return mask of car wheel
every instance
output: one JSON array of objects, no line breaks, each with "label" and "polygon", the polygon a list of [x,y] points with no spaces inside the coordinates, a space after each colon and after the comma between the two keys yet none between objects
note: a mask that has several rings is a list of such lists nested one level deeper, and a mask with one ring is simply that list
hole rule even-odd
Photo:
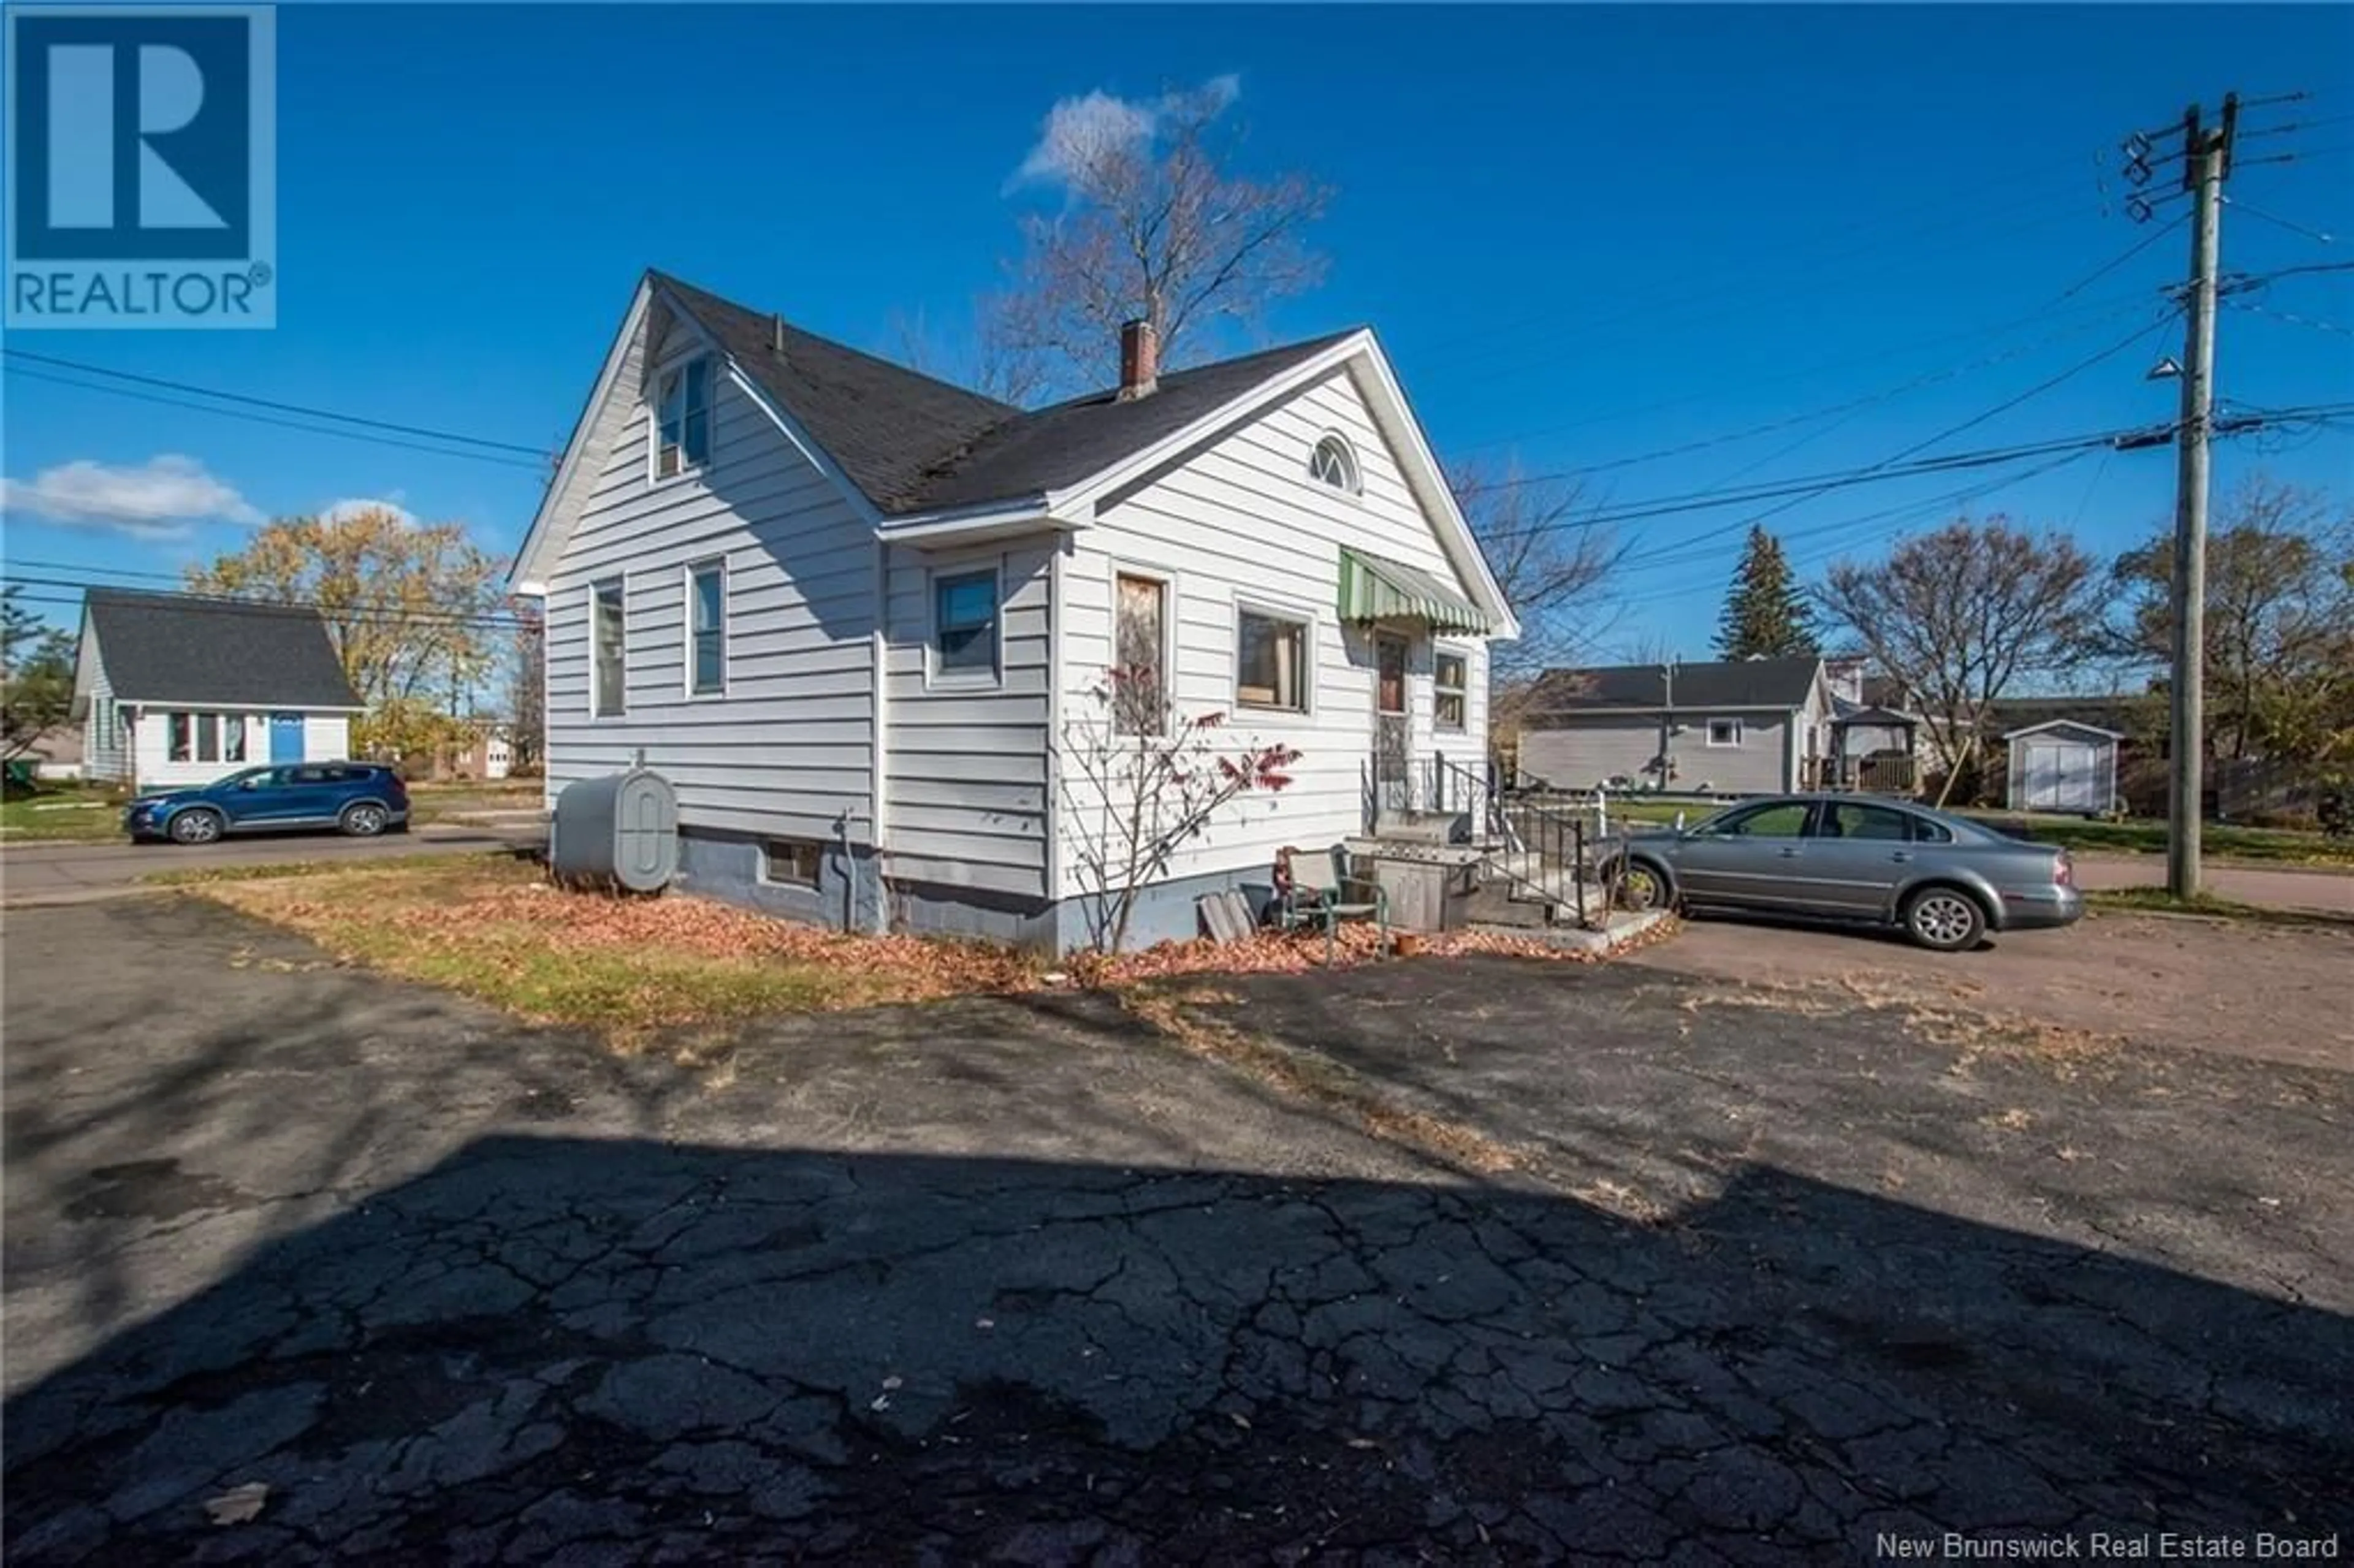
[{"label": "car wheel", "polygon": [[168,827],[168,834],[173,842],[186,845],[205,844],[218,840],[223,834],[225,822],[220,813],[207,809],[190,809],[179,812],[171,819]]},{"label": "car wheel", "polygon": [[1618,902],[1624,909],[1639,912],[1663,908],[1670,903],[1671,895],[1664,874],[1648,863],[1634,860],[1625,865],[1618,877]]},{"label": "car wheel", "polygon": [[1953,952],[1976,947],[1985,929],[1985,916],[1977,900],[1958,889],[1939,886],[1922,889],[1908,899],[1902,914],[1906,933],[1916,945],[1936,951]]},{"label": "car wheel", "polygon": [[346,835],[357,837],[372,837],[382,833],[387,825],[388,813],[382,806],[368,802],[359,802],[346,808],[340,818],[339,828]]}]

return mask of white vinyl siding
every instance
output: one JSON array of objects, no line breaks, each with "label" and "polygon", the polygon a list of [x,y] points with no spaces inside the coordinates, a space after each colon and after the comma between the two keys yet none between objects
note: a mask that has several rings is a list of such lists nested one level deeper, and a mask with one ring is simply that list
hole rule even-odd
[{"label": "white vinyl siding", "polygon": [[[138,784],[143,788],[184,786],[207,783],[241,768],[272,762],[271,711],[257,709],[153,708],[143,709],[128,751],[117,766],[128,769],[135,763]],[[312,712],[302,714],[302,761],[349,758],[349,715]],[[246,754],[242,761],[226,758],[218,742],[231,715],[243,718]],[[184,759],[174,759],[172,743],[174,714],[188,715],[189,755]],[[203,728],[198,717],[212,716],[216,744],[209,756],[199,742]]]},{"label": "white vinyl siding", "polygon": [[[887,623],[888,874],[896,879],[1032,897],[1046,895],[1047,755],[1052,724],[1048,691],[1053,545],[1026,540],[951,552],[926,552],[897,546],[889,551]],[[932,668],[940,583],[983,572],[995,574],[997,672],[978,683],[936,679]]]},{"label": "white vinyl siding", "polygon": [[[1460,581],[1347,372],[1336,372],[1101,505],[1094,526],[1076,535],[1062,593],[1067,622],[1059,676],[1066,713],[1086,714],[1089,692],[1113,660],[1113,575],[1146,568],[1172,577],[1172,697],[1181,715],[1227,714],[1226,746],[1288,744],[1302,752],[1289,789],[1232,808],[1172,864],[1172,877],[1214,874],[1264,876],[1280,846],[1330,844],[1363,831],[1363,769],[1373,748],[1373,663],[1366,632],[1336,620],[1340,550],[1343,544],[1417,567],[1449,583]],[[1307,714],[1243,708],[1236,702],[1237,606],[1292,615],[1311,623]],[[1465,657],[1465,725],[1460,732],[1439,732],[1433,720],[1432,639],[1417,634],[1411,642],[1406,683],[1415,758],[1439,754],[1475,767],[1485,759],[1488,729],[1487,648],[1480,639],[1448,637],[1447,647]],[[1347,438],[1362,493],[1350,495],[1313,478],[1309,465],[1318,441],[1336,431]],[[1062,895],[1084,893],[1066,847]],[[1064,825],[1066,837],[1081,831],[1075,815]]]},{"label": "white vinyl siding", "polygon": [[125,726],[98,651],[96,631],[85,617],[78,656],[78,682],[89,705],[84,715],[84,773],[86,778],[130,782],[129,749]]},{"label": "white vinyl siding", "polygon": [[[650,486],[644,353],[632,344],[618,376],[613,408],[599,415],[584,461],[597,465],[580,520],[548,577],[546,645],[547,797],[575,779],[625,768],[638,751],[678,789],[682,827],[834,842],[837,820],[849,813],[854,842],[870,838],[874,568],[871,530],[843,493],[800,452],[715,357],[711,382],[712,461],[703,469]],[[616,718],[592,718],[588,585],[626,575],[626,713]],[[690,695],[689,565],[726,557],[724,695]],[[663,355],[673,361],[705,350],[682,327]]]}]

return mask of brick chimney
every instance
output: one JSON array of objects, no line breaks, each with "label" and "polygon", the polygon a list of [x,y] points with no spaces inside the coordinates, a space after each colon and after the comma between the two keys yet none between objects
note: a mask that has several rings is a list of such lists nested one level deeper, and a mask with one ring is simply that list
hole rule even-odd
[{"label": "brick chimney", "polygon": [[1157,387],[1159,348],[1156,331],[1149,320],[1133,319],[1122,323],[1120,340],[1120,380],[1117,398],[1124,402],[1150,395]]}]

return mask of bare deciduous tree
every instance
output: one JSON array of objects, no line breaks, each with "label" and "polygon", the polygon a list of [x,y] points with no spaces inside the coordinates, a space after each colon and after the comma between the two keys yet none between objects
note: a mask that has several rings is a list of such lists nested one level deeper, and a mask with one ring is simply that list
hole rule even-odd
[{"label": "bare deciduous tree", "polygon": [[1511,460],[1493,463],[1464,459],[1449,466],[1447,480],[1522,630],[1519,640],[1493,644],[1490,653],[1490,723],[1500,747],[1508,751],[1520,716],[1520,702],[1545,669],[1588,662],[1617,615],[1606,596],[1610,577],[1625,552],[1613,533],[1585,515],[1594,510],[1582,486],[1574,481],[1530,480]]},{"label": "bare deciduous tree", "polygon": [[1279,792],[1292,782],[1288,770],[1301,754],[1286,745],[1229,744],[1221,711],[1185,715],[1178,712],[1148,665],[1111,669],[1094,692],[1094,711],[1066,723],[1059,750],[1061,802],[1073,830],[1073,863],[1086,889],[1092,949],[1108,955],[1122,950],[1140,893],[1164,876],[1178,851],[1204,833],[1215,819],[1244,796]]},{"label": "bare deciduous tree", "polygon": [[[2322,493],[2288,485],[2259,474],[2247,479],[2229,498],[2209,539],[2206,578],[2207,747],[2215,755],[2235,759],[2291,750],[2267,722],[2271,713],[2292,711],[2342,668],[2339,662],[2354,629],[2354,519]],[[2174,546],[2170,531],[2118,557],[2110,574],[2121,595],[2113,646],[2117,655],[2144,669],[2163,669],[2170,661],[2174,621],[2171,588]]]},{"label": "bare deciduous tree", "polygon": [[1005,326],[991,305],[985,302],[975,305],[971,324],[961,336],[937,330],[925,312],[894,313],[889,321],[890,344],[885,355],[922,374],[962,387],[1016,408],[1030,408],[1048,387],[1048,366],[1040,355],[1021,350],[1007,340]]},{"label": "bare deciduous tree", "polygon": [[1232,172],[1238,137],[1225,113],[1234,100],[1233,83],[1223,80],[1165,95],[1147,116],[1051,118],[1041,152],[1069,196],[1062,209],[1022,218],[1023,250],[1007,290],[986,303],[981,337],[1006,358],[1027,358],[1055,387],[1108,385],[1117,368],[1119,327],[1129,319],[1148,320],[1158,332],[1163,364],[1175,366],[1209,344],[1215,323],[1253,323],[1271,302],[1312,289],[1324,277],[1325,259],[1306,243],[1306,231],[1330,203],[1330,187],[1297,172],[1259,180]]},{"label": "bare deciduous tree", "polygon": [[2029,533],[1998,515],[1980,523],[1965,517],[1896,546],[1882,562],[1834,564],[1815,596],[1828,619],[1847,631],[1881,670],[1913,694],[1946,780],[1938,800],[1943,804],[1977,745],[1989,705],[2020,677],[2057,670],[2086,646],[2096,620],[2094,562],[2064,535]]}]

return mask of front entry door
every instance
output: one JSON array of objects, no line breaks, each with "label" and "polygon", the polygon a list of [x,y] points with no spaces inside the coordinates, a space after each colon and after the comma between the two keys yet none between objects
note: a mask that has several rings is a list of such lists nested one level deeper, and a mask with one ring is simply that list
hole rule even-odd
[{"label": "front entry door", "polygon": [[300,713],[275,713],[270,716],[270,761],[275,764],[297,763],[304,760],[304,735],[303,717]]},{"label": "front entry door", "polygon": [[1376,632],[1373,638],[1375,665],[1374,763],[1377,804],[1383,810],[1405,810],[1412,806],[1410,783],[1412,743],[1406,689],[1408,642],[1405,637],[1391,632]]}]

